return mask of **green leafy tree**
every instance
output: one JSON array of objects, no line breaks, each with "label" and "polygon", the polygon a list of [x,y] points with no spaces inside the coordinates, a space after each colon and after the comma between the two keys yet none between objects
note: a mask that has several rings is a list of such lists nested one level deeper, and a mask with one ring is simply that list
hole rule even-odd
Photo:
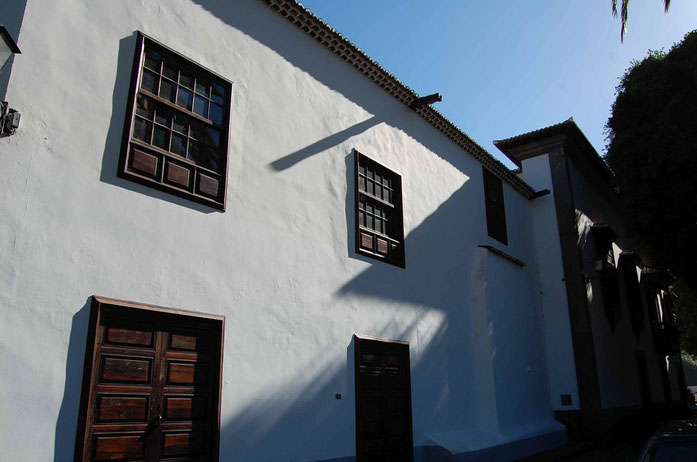
[{"label": "green leafy tree", "polygon": [[[623,43],[623,39],[627,32],[628,8],[629,0],[622,0],[620,9],[621,27],[621,40]],[[613,16],[617,16],[618,12],[617,5],[617,0],[611,0],[612,6],[612,10]],[[671,0],[664,0],[664,11],[667,12],[670,6]]]},{"label": "green leafy tree", "polygon": [[608,142],[605,160],[616,175],[617,189],[626,205],[631,223],[644,241],[643,253],[648,257],[651,265],[667,269],[681,281],[675,287],[679,306],[676,310],[686,332],[683,336],[684,344],[697,354],[697,307],[694,295],[697,290],[697,30],[689,33],[667,53],[660,51],[650,51],[643,60],[633,62],[620,81],[607,125]]},{"label": "green leafy tree", "polygon": [[680,342],[682,350],[694,356],[697,356],[697,308],[697,293],[680,279],[677,279],[671,287],[671,291],[677,295],[674,305],[674,309],[677,319],[678,327],[680,335]]}]

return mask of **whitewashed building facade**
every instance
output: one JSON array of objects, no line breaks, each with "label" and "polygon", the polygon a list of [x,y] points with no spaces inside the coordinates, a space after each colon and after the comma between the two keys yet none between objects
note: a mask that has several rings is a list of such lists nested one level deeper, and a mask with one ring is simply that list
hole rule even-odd
[{"label": "whitewashed building facade", "polygon": [[[596,254],[570,263],[568,227],[559,214],[573,213],[573,226],[584,238],[592,224],[608,224],[619,235],[627,234],[614,215],[595,218],[597,182],[566,160],[572,180],[559,183],[550,157],[570,158],[565,144],[546,144],[527,157],[513,151],[536,137],[505,140],[498,147],[522,165],[521,177],[510,171],[429,105],[410,107],[419,96],[297,3],[286,0],[127,2],[30,0],[0,4],[0,19],[23,50],[0,74],[0,95],[23,115],[15,134],[0,139],[4,175],[0,184],[0,386],[3,391],[0,441],[9,460],[234,461],[513,460],[566,442],[566,427],[554,419],[679,399],[679,355],[655,353],[648,295],[640,299],[645,320],[635,335],[625,315],[609,333],[594,282],[584,283]],[[624,357],[642,351],[650,390],[637,388]],[[669,297],[657,298],[658,322],[665,322]],[[576,202],[569,203],[564,184],[574,184]]]}]

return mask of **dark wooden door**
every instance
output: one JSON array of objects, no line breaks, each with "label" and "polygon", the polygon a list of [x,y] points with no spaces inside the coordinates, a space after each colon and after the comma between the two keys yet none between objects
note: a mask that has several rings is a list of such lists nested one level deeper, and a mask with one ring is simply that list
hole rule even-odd
[{"label": "dark wooden door", "polygon": [[410,370],[409,349],[408,343],[363,338],[356,336],[355,341],[356,420],[356,453],[358,462],[386,461],[405,462],[413,462],[413,442],[411,408]]},{"label": "dark wooden door", "polygon": [[97,303],[96,314],[93,306],[94,330],[91,351],[89,344],[85,366],[89,373],[89,384],[83,384],[83,394],[87,393],[81,432],[78,436],[76,460],[86,461],[153,462],[159,461],[180,462],[216,462],[218,455],[220,359],[222,332],[220,321],[177,315],[167,312],[147,310]]}]

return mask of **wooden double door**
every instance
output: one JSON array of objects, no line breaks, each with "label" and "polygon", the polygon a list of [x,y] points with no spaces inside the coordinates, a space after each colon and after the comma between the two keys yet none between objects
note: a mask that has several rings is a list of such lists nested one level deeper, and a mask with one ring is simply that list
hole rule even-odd
[{"label": "wooden double door", "polygon": [[206,462],[218,460],[220,417],[220,383],[223,319],[212,316],[203,317],[192,313],[184,314],[168,309],[94,297],[83,381],[83,394],[75,457],[76,461],[156,462]]},{"label": "wooden double door", "polygon": [[356,407],[356,453],[358,462],[413,462],[413,441],[411,400],[409,344],[405,342],[393,341],[354,336],[355,359]]}]

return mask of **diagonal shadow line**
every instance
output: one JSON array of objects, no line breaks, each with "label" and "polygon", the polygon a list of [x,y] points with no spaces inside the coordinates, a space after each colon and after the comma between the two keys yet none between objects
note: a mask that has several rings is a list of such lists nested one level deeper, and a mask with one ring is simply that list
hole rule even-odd
[{"label": "diagonal shadow line", "polygon": [[359,134],[376,125],[382,121],[375,116],[372,117],[322,139],[304,148],[276,160],[269,164],[272,169],[277,171],[281,171],[291,167],[309,157],[331,148],[345,141],[351,137]]}]

